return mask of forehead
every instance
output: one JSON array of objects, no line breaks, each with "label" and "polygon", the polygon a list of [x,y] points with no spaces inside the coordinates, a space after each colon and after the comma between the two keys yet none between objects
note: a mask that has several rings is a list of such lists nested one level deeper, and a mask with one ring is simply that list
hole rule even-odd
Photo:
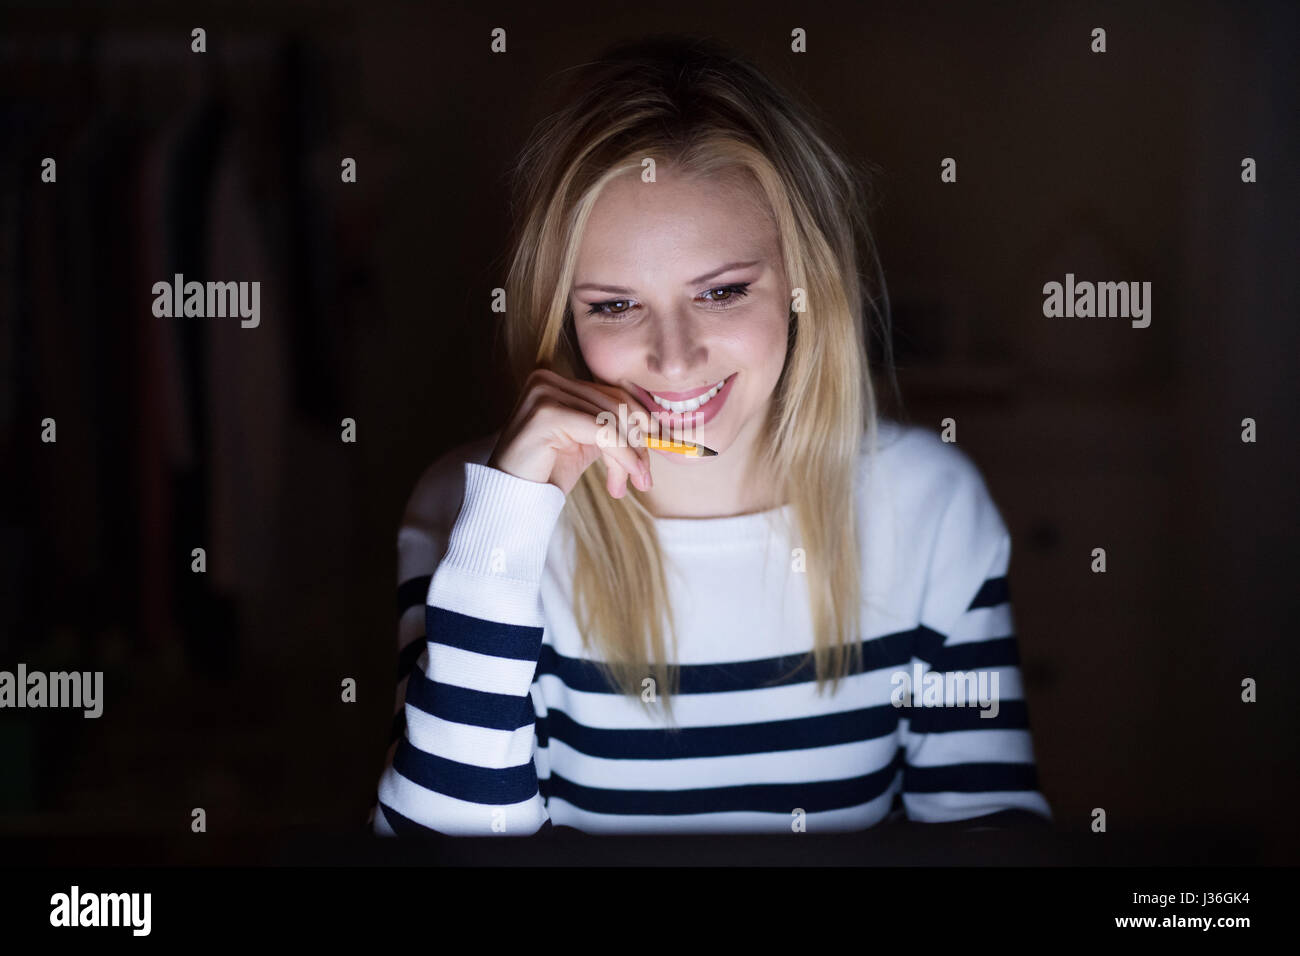
[{"label": "forehead", "polygon": [[579,249],[578,274],[597,266],[642,263],[649,259],[665,265],[676,259],[690,260],[690,267],[698,266],[700,256],[723,261],[733,252],[770,253],[775,246],[776,228],[760,189],[754,180],[737,172],[706,177],[685,175],[660,167],[655,182],[642,182],[639,170],[620,176],[606,185],[592,209]]}]

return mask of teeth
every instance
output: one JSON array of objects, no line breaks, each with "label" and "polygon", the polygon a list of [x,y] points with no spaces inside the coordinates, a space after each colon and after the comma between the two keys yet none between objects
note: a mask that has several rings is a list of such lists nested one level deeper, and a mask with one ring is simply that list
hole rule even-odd
[{"label": "teeth", "polygon": [[705,404],[721,390],[725,383],[725,379],[713,386],[708,392],[685,401],[668,401],[650,393],[657,404],[671,412],[678,413],[694,411]]}]

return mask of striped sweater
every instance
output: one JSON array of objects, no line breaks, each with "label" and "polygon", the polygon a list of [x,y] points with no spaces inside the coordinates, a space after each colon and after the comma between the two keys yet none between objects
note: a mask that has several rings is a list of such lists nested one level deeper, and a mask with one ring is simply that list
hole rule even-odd
[{"label": "striped sweater", "polygon": [[668,570],[678,635],[679,695],[673,700],[677,731],[608,685],[584,649],[571,604],[572,541],[563,529],[565,495],[554,485],[523,480],[486,466],[495,435],[445,455],[420,478],[399,534],[399,679],[392,739],[369,824],[376,834],[526,835],[558,825],[596,833],[811,831],[859,830],[892,818],[949,823],[1013,809],[1052,818],[1037,782],[1007,584],[1011,538],[979,472],[966,454],[924,429],[881,420],[876,448],[863,450],[857,477],[863,575],[863,667],[820,696],[816,693],[808,599],[791,528],[792,508],[721,518],[654,520]]}]

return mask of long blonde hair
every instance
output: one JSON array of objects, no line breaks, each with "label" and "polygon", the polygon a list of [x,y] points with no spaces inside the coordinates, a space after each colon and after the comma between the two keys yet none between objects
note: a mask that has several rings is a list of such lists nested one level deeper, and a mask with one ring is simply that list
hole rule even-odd
[{"label": "long blonde hair", "polygon": [[[511,371],[518,385],[539,365],[582,380],[593,377],[579,352],[568,297],[584,226],[605,184],[654,157],[657,167],[695,176],[747,175],[765,198],[778,231],[785,270],[792,289],[805,290],[804,310],[791,312],[786,363],[776,386],[758,465],[790,504],[804,554],[819,694],[861,665],[861,576],[855,482],[863,440],[875,446],[877,406],[865,344],[863,308],[877,297],[857,267],[864,255],[878,264],[857,172],[820,135],[805,110],[751,65],[713,41],[697,35],[663,35],[616,46],[599,59],[576,68],[562,106],[537,126],[513,170],[512,219],[504,338]],[[651,677],[658,704],[670,723],[679,676],[665,645],[665,627],[675,635],[668,584],[652,516],[631,484],[622,500],[608,497],[603,459],[597,459],[570,493],[563,514],[574,547],[574,610],[588,651],[616,690],[638,698]],[[885,296],[883,343],[888,354],[888,301],[882,282],[878,291]]]}]

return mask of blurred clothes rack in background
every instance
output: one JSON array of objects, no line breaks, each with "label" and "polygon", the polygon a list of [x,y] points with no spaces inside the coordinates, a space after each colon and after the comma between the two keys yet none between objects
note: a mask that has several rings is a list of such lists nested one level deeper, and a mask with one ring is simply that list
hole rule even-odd
[{"label": "blurred clothes rack in background", "polygon": [[[336,430],[348,326],[335,281],[336,198],[309,174],[312,152],[328,135],[322,64],[295,37],[208,36],[208,54],[191,53],[188,29],[171,32],[5,37],[0,43],[0,81],[9,95],[0,108],[0,438],[6,513],[0,547],[6,592],[0,651],[7,658],[95,660],[131,649],[184,653],[193,674],[228,680],[238,671],[240,605],[271,588],[290,423]],[[152,285],[179,273],[191,279],[261,282],[263,321],[255,331],[213,318],[158,319],[152,313]],[[207,574],[188,571],[194,547],[207,551]],[[40,422],[57,421],[57,445],[40,443]],[[57,160],[57,184],[40,182],[44,157]],[[14,513],[19,501],[38,503],[33,512]]]}]

